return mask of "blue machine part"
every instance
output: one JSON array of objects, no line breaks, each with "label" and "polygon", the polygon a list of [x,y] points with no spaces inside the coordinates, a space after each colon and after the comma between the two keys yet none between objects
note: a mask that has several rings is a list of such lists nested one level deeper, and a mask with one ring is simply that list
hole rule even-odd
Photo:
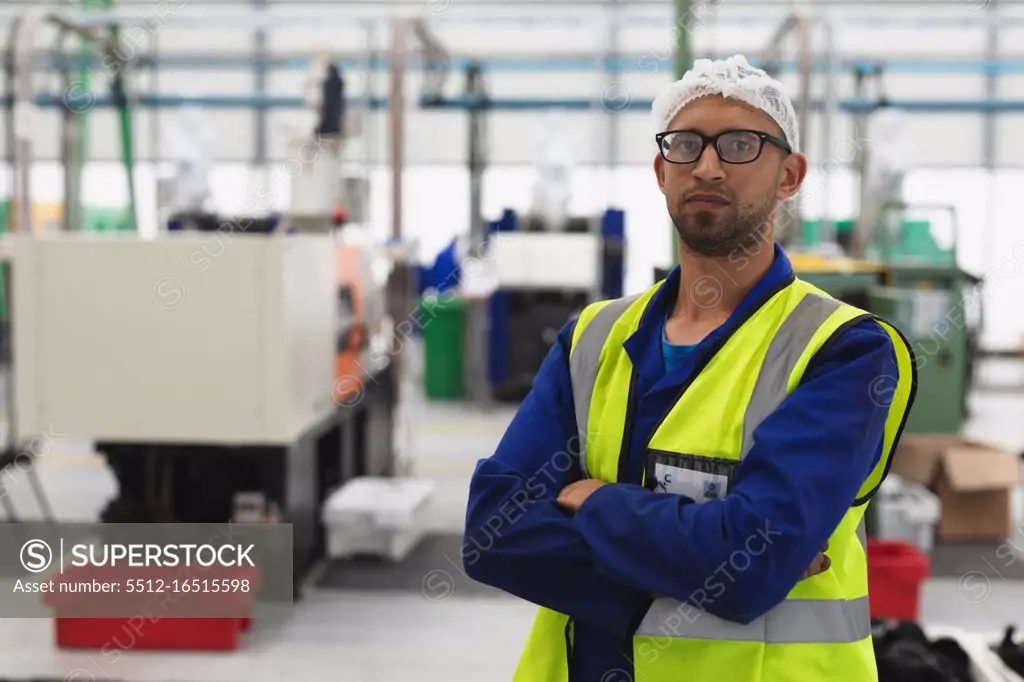
[{"label": "blue machine part", "polygon": [[459,284],[461,273],[457,250],[457,239],[453,239],[446,248],[438,254],[431,272],[431,285],[441,294],[456,288]]},{"label": "blue machine part", "polygon": [[625,220],[624,211],[620,209],[607,209],[602,219],[602,235],[604,240],[602,252],[602,293],[605,299],[615,299],[624,296],[624,256],[625,234]]},{"label": "blue machine part", "polygon": [[[455,238],[441,251],[436,255],[433,265],[420,265],[416,271],[418,296],[422,298],[426,291],[433,289],[438,294],[444,293],[457,287],[459,283],[461,273],[457,250],[457,238]],[[415,325],[413,331],[414,336],[420,336],[422,332],[421,325]]]},{"label": "blue machine part", "polygon": [[[507,380],[508,370],[509,343],[508,324],[508,294],[498,289],[491,296],[489,304],[490,326],[489,351],[489,380],[491,384],[499,384]],[[496,233],[515,231],[518,223],[518,216],[513,209],[505,208],[499,220],[487,223],[488,237]]]},{"label": "blue machine part", "polygon": [[456,288],[459,284],[461,271],[457,251],[457,239],[453,239],[436,257],[433,264],[419,267],[419,275],[418,292],[421,297],[429,289],[434,289],[439,294]]},{"label": "blue machine part", "polygon": [[602,219],[602,235],[608,239],[624,240],[625,236],[625,226],[624,211],[620,209],[607,209]]},{"label": "blue machine part", "polygon": [[489,234],[500,232],[511,232],[516,230],[518,219],[516,212],[512,209],[507,208],[503,210],[502,215],[497,221],[487,223]]},{"label": "blue machine part", "polygon": [[498,290],[491,295],[489,308],[490,320],[489,367],[489,380],[492,385],[500,384],[508,380],[508,368],[509,346],[510,342],[508,328],[508,292]]},{"label": "blue machine part", "polygon": [[[620,209],[607,209],[602,217],[601,232],[605,243],[602,261],[602,296],[608,300],[624,296],[624,269],[625,213]],[[508,294],[498,289],[490,298],[490,327],[489,378],[492,384],[498,384],[508,380],[507,360],[509,356],[508,311]],[[515,231],[518,222],[516,213],[511,209],[504,209],[501,219],[488,223],[489,234]]]}]

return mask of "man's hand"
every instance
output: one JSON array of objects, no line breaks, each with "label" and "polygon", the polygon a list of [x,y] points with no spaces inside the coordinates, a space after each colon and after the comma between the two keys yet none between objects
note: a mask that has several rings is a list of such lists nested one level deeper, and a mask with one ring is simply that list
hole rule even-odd
[{"label": "man's hand", "polygon": [[821,552],[817,555],[803,575],[801,576],[800,580],[804,580],[824,572],[830,568],[831,564],[831,560],[825,553],[828,548],[827,542]]},{"label": "man's hand", "polygon": [[559,492],[556,502],[563,509],[574,512],[578,510],[585,500],[595,491],[606,484],[604,481],[593,479],[584,479],[568,485]]}]

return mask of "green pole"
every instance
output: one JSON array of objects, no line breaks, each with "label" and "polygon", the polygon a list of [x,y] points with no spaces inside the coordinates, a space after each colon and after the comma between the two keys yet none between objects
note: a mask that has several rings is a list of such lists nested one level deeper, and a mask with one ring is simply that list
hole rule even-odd
[{"label": "green pole", "polygon": [[[696,24],[697,19],[692,10],[693,0],[674,0],[675,14],[675,33],[676,37],[674,67],[674,75],[676,80],[681,79],[692,63],[692,59],[690,39],[690,33]],[[671,233],[673,238],[672,259],[672,265],[678,264],[678,255],[679,247],[678,236],[674,228]]]},{"label": "green pole", "polygon": [[692,63],[692,58],[690,42],[690,33],[696,24],[697,19],[692,10],[693,0],[675,0],[676,36],[674,71],[675,79],[681,79]]},{"label": "green pole", "polygon": [[[79,163],[85,165],[89,155],[89,119],[90,111],[88,107],[78,113],[78,122],[80,132],[78,141],[79,145]],[[81,5],[84,10],[111,10],[112,0],[82,0]],[[81,56],[83,60],[91,59],[95,54],[95,47],[93,41],[85,36],[81,36],[80,41]],[[92,80],[92,70],[84,64],[78,70],[78,82],[89,88],[94,87]]]},{"label": "green pole", "polygon": [[[127,99],[127,80],[124,76],[124,66],[114,76],[112,87],[113,94],[120,100],[118,106],[118,120],[122,151],[122,160],[126,176],[128,199],[128,214],[120,229],[131,231],[137,230],[137,206],[134,177],[134,152],[131,107]],[[120,31],[118,26],[113,26],[112,33],[115,44],[119,44]]]},{"label": "green pole", "polygon": [[[76,222],[75,229],[90,229],[90,223],[86,202],[81,193],[82,177],[90,155],[90,129],[91,107],[86,107],[75,112],[77,137],[77,146],[73,157],[70,161],[72,167],[70,171],[76,190],[69,199],[77,203],[73,206],[68,202],[67,209]],[[77,82],[80,88],[90,89],[100,87],[102,83],[94,82],[96,73],[86,63],[96,56],[95,42],[87,36],[79,36],[79,55],[83,62],[77,73]],[[81,8],[85,11],[111,9],[113,0],[80,0]]]}]

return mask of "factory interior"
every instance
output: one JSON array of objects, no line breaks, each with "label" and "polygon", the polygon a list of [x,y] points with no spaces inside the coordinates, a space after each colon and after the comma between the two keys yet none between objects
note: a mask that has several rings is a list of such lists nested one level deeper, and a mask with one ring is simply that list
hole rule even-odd
[{"label": "factory interior", "polygon": [[[699,60],[741,55],[783,83],[794,106],[809,170],[797,197],[777,217],[774,234],[800,279],[899,328],[916,357],[916,393],[886,478],[865,511],[867,576],[878,681],[1024,681],[1024,557],[1024,231],[1015,202],[1024,179],[1024,2],[1015,0],[140,0],[6,0],[0,4],[3,75],[0,222],[0,586],[0,682],[247,682],[330,679],[345,682],[515,680],[538,605],[469,577],[464,565],[469,484],[479,462],[493,455],[563,326],[592,303],[641,293],[678,265],[676,234],[651,166],[658,153],[651,113],[653,99]],[[41,578],[25,556],[44,533],[102,532],[118,527],[221,524],[288,533],[257,589],[203,615],[139,616],[109,608],[89,614],[58,594],[17,594],[19,581]],[[657,682],[624,664],[599,682]],[[286,595],[261,612],[259,600],[276,579]]]}]

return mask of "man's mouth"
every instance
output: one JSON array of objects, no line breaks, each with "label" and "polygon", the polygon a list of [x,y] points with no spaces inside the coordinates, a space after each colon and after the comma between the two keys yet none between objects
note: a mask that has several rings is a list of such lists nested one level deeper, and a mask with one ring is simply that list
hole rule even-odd
[{"label": "man's mouth", "polygon": [[688,196],[684,203],[688,205],[695,205],[701,207],[718,207],[727,205],[730,203],[724,196],[708,193],[701,193]]}]

